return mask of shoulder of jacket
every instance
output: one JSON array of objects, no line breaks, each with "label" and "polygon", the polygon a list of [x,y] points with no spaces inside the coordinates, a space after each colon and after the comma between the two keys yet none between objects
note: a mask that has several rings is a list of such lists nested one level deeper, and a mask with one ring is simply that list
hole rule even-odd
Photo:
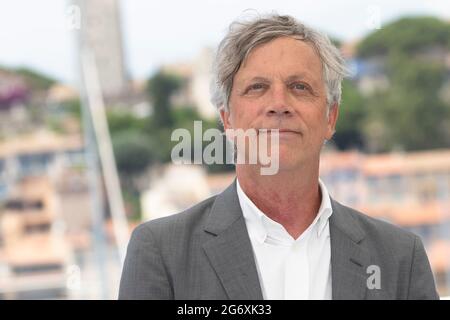
[{"label": "shoulder of jacket", "polygon": [[338,205],[345,209],[350,216],[354,219],[369,239],[373,239],[379,243],[384,243],[388,246],[394,247],[397,246],[400,248],[411,247],[415,242],[418,237],[417,235],[387,221],[372,217],[369,216],[357,210],[338,203]]},{"label": "shoulder of jacket", "polygon": [[153,234],[146,237],[152,236],[158,238],[166,234],[176,232],[178,228],[185,228],[193,224],[197,223],[197,224],[201,223],[208,214],[217,196],[216,194],[178,213],[144,222],[139,225],[134,229],[133,234]]}]

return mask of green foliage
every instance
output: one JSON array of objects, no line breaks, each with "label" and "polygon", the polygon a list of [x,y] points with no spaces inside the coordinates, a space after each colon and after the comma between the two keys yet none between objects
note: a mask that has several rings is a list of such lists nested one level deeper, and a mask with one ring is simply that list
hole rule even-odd
[{"label": "green foliage", "polygon": [[[184,79],[159,71],[149,79],[147,90],[151,101],[154,107],[153,115],[148,120],[145,131],[154,138],[158,147],[158,160],[161,162],[171,162],[171,150],[179,141],[171,141],[171,135],[173,131],[178,128],[184,128],[188,130],[193,138],[194,136],[194,121],[202,121],[202,129],[204,131],[210,128],[216,128],[220,127],[218,119],[212,120],[203,119],[193,106],[175,106],[172,102],[172,97],[185,87]],[[219,171],[230,170],[230,166],[217,164],[219,165],[207,165],[207,170],[217,172]],[[204,147],[208,142],[207,141],[203,143]]]},{"label": "green foliage", "polygon": [[171,103],[171,99],[175,92],[181,88],[183,83],[182,79],[174,75],[165,73],[163,71],[159,71],[147,81],[147,91],[154,109],[153,123],[152,121],[153,126],[161,128],[173,126],[174,122],[173,116],[171,110],[172,106]]},{"label": "green foliage", "polygon": [[338,48],[340,48],[342,44],[342,43],[338,38],[332,37],[329,36],[329,38],[332,44]]},{"label": "green foliage", "polygon": [[142,172],[152,163],[157,159],[154,142],[149,137],[134,129],[130,129],[125,131],[120,131],[112,135],[114,154],[119,172],[123,175],[134,176]]},{"label": "green foliage", "polygon": [[384,26],[380,29],[366,37],[358,46],[358,56],[363,57],[367,57],[377,55],[383,55],[387,54],[391,51],[410,53],[416,51],[435,45],[443,46],[450,49],[450,24],[433,17],[406,17]]},{"label": "green foliage", "polygon": [[141,119],[127,112],[109,111],[107,115],[108,124],[111,135],[114,153],[116,162],[124,192],[123,193],[127,214],[131,220],[139,220],[141,212],[138,187],[133,180],[144,172],[149,166],[160,161],[161,156],[160,149],[157,145],[155,137],[151,136],[144,130],[147,119]]},{"label": "green foliage", "polygon": [[129,189],[124,189],[123,194],[125,204],[125,208],[127,216],[129,221],[136,222],[140,222],[141,220],[141,212],[140,197],[139,192]]},{"label": "green foliage", "polygon": [[127,130],[132,129],[138,132],[142,131],[145,127],[146,119],[139,118],[128,112],[111,111],[107,113],[107,119],[110,132],[114,133]]},{"label": "green foliage", "polygon": [[[202,129],[203,133],[209,129],[223,129],[219,118],[211,119],[204,119],[197,113],[195,109],[191,108],[184,108],[182,109],[176,110],[175,116],[176,122],[178,128],[186,128],[190,133],[192,138],[194,135],[194,121],[202,121]],[[224,135],[222,137],[222,142],[224,154],[223,155],[222,164],[219,163],[215,164],[203,164],[207,171],[211,173],[225,172],[234,170],[234,164],[226,164],[226,139]],[[203,151],[207,145],[213,141],[202,141]],[[193,156],[193,145],[191,153]]]},{"label": "green foliage", "polygon": [[56,80],[53,79],[47,76],[27,68],[19,68],[14,70],[12,71],[14,71],[18,74],[24,77],[26,82],[29,84],[32,89],[39,90],[45,90],[49,89],[52,85],[56,83]]},{"label": "green foliage", "polygon": [[369,113],[367,117],[365,134],[374,146],[372,151],[388,151],[394,149],[415,150],[445,147],[450,145],[450,138],[446,130],[446,125],[450,118],[450,107],[440,100],[438,93],[443,83],[445,70],[440,64],[430,63],[404,58],[403,62],[392,65],[391,85],[388,91],[383,93],[378,93],[369,100]]},{"label": "green foliage", "polygon": [[405,88],[412,89],[419,94],[436,93],[437,91],[442,85],[445,79],[445,67],[439,63],[430,61],[425,61],[406,55],[397,53],[396,55],[392,55],[387,62],[389,70],[390,78],[392,89],[401,88]]},{"label": "green foliage", "polygon": [[361,130],[364,137],[366,148],[373,152],[390,151],[395,149],[414,150],[448,147],[450,143],[448,124],[450,117],[450,106],[441,100],[439,93],[446,80],[446,68],[439,59],[432,58],[433,54],[429,55],[422,54],[434,52],[438,54],[444,50],[449,54],[450,48],[450,24],[433,17],[411,17],[401,19],[385,26],[366,37],[358,46],[358,57],[367,58],[374,56],[383,57],[386,75],[389,80],[389,87],[385,90],[374,93],[366,98],[366,114],[363,116]]},{"label": "green foliage", "polygon": [[76,118],[76,119],[81,120],[81,103],[79,99],[73,99],[75,100],[66,101],[62,103],[59,107],[61,109],[62,113],[65,113]]},{"label": "green foliage", "polygon": [[363,147],[362,123],[366,113],[366,104],[365,100],[356,87],[350,80],[344,80],[342,87],[342,95],[338,121],[336,127],[336,132],[333,137],[333,141],[339,149],[359,148]]}]

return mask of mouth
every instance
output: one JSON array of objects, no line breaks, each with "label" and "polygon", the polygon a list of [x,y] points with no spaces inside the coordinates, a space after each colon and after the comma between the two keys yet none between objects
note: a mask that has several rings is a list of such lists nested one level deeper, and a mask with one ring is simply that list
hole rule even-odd
[{"label": "mouth", "polygon": [[301,135],[301,132],[297,130],[282,128],[266,128],[268,129],[262,128],[264,129],[258,129],[258,134],[263,133],[270,134],[274,133],[278,133],[280,137],[281,136],[296,135]]}]

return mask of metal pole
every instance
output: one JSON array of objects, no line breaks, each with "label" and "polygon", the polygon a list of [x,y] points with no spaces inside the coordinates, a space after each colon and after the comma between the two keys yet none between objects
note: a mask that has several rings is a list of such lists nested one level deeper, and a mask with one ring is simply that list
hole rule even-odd
[{"label": "metal pole", "polygon": [[[87,175],[89,188],[90,202],[92,217],[92,225],[94,253],[100,281],[101,298],[107,299],[108,295],[108,274],[107,270],[105,249],[106,245],[104,230],[104,206],[100,181],[101,177],[97,151],[97,145],[92,127],[91,118],[83,75],[81,88],[80,92],[82,104],[81,108],[84,132],[85,155],[87,170]],[[82,64],[82,59],[79,60]]]},{"label": "metal pole", "polygon": [[112,146],[106,116],[96,65],[94,57],[87,49],[82,52],[82,65],[85,78],[89,110],[91,115],[93,127],[103,171],[104,173],[105,185],[111,212],[113,227],[117,245],[120,261],[122,266],[125,259],[126,247],[128,240],[128,225],[124,209],[123,199]]}]

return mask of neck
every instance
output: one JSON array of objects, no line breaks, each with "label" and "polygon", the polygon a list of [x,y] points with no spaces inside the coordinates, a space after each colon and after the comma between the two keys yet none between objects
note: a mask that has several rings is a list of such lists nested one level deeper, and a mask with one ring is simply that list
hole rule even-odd
[{"label": "neck", "polygon": [[317,214],[320,207],[321,199],[321,194],[318,181],[318,161],[313,167],[309,166],[298,170],[280,170],[276,175],[266,176],[260,174],[259,167],[248,165],[236,165],[236,172],[241,188],[254,204],[267,216],[273,220],[281,224],[294,239],[298,238],[308,227],[313,221]]}]

